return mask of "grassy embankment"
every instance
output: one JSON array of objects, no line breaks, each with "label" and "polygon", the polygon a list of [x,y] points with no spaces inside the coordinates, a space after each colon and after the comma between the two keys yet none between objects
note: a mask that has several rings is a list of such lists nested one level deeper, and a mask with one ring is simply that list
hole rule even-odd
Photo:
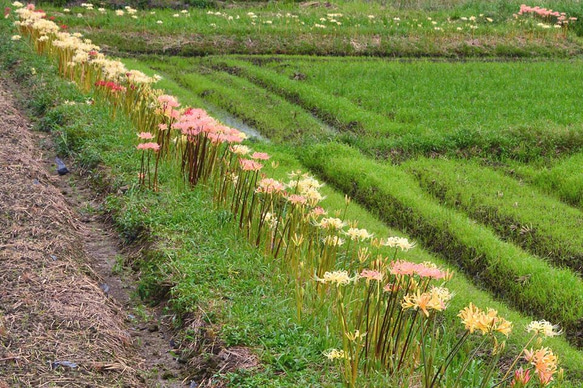
[{"label": "grassy embankment", "polygon": [[[528,257],[527,261],[533,263],[541,268],[548,268],[548,265],[541,263],[537,258],[520,251],[510,244],[507,244],[501,241],[493,234],[489,231],[478,226],[470,226],[468,227],[464,226],[456,233],[469,234],[476,232],[478,237],[485,233],[488,237],[489,241],[497,247],[489,251],[488,256],[493,260],[498,260],[497,257],[500,251],[504,251],[505,246],[514,251],[513,255],[524,258]],[[547,220],[554,218],[558,222],[562,221],[563,214],[553,216],[552,207],[557,206],[564,208],[566,213],[578,213],[573,209],[563,206],[559,203],[555,203],[548,199],[539,196],[535,199],[540,200],[533,204],[539,206],[539,212],[546,216]],[[523,309],[527,310],[530,308],[529,303],[529,297],[519,296],[521,295],[511,296],[514,294],[503,290],[505,285],[499,283],[501,278],[505,278],[500,273],[496,274],[494,270],[492,280],[494,282],[488,284],[492,288],[497,289],[498,292],[503,293],[511,300],[516,297],[523,300],[523,302],[519,302]],[[505,280],[509,283],[515,283],[515,279],[523,279],[523,281],[527,281],[534,275],[524,268],[522,270],[524,273],[517,274],[514,278],[508,278]],[[571,322],[567,324],[573,328],[577,328],[579,324],[578,320],[582,317],[577,312],[573,312],[573,316],[566,320]],[[548,302],[554,298],[546,299],[546,297],[534,303],[535,305],[544,309],[551,308]],[[474,241],[465,241],[462,239],[461,247],[469,252],[473,252]],[[576,229],[575,229],[565,231],[563,239],[568,241],[576,237]],[[553,248],[543,244],[550,244],[548,239],[543,242],[538,240],[536,242],[536,246],[545,246],[539,251],[553,251]],[[210,85],[206,85],[198,89],[194,89],[194,93],[210,94],[214,93],[214,89],[211,93],[207,88]],[[433,202],[430,197],[425,197],[425,201],[434,209],[442,209],[439,205]],[[163,68],[172,72],[171,75],[180,74],[178,66],[173,67],[170,65]],[[516,182],[502,180],[503,177],[495,176],[504,183],[502,184],[511,185],[518,191],[515,186],[520,185]],[[521,202],[525,203],[527,201],[532,202],[532,198],[521,196],[520,191],[514,195],[517,195]],[[571,274],[568,274],[568,271],[563,271],[563,273],[568,275],[576,283],[580,282],[577,277]],[[532,289],[536,292],[531,293],[531,296],[538,295],[534,298],[538,299],[540,291],[535,288]],[[403,184],[403,187],[415,182],[410,180],[410,178],[404,178],[406,184]],[[228,91],[221,95],[221,99],[228,100],[229,95]],[[461,212],[456,215],[461,220],[466,216]],[[554,306],[559,310],[555,311],[564,310],[560,303]],[[252,95],[254,89],[249,89],[243,92]],[[183,73],[175,79],[184,80],[185,75]],[[492,182],[488,182],[489,185],[498,184],[497,180],[493,180]],[[184,83],[184,86],[191,86],[195,87],[195,84]],[[400,226],[408,229],[409,231],[410,226],[401,224]],[[552,287],[549,287],[546,292],[554,292]],[[438,251],[442,251],[440,247],[434,247],[432,248]],[[545,281],[542,281],[541,286],[546,289]],[[435,220],[444,221],[444,217],[439,217]],[[549,132],[553,130],[551,125],[547,130]],[[476,186],[474,190],[480,190],[480,186]],[[557,319],[564,320],[564,316],[560,318],[557,315]],[[545,273],[547,270],[543,270],[538,273]],[[550,317],[555,313],[551,313],[546,317]],[[373,171],[376,171],[377,167],[373,167]],[[555,255],[556,259],[560,257],[559,255]],[[504,117],[504,112],[499,115]],[[573,337],[578,334],[572,333]],[[553,222],[551,219],[547,224]],[[400,171],[401,176],[405,175]],[[179,64],[181,60],[176,60]],[[474,255],[476,253],[470,253],[470,255]],[[183,91],[182,94],[188,94]],[[512,207],[513,203],[508,205]],[[525,210],[523,213],[527,212],[529,210]],[[502,235],[505,239],[507,236]],[[422,193],[420,189],[418,193]],[[444,207],[442,211],[446,211]],[[557,233],[552,231],[549,233]],[[473,236],[477,239],[481,238]],[[576,266],[576,264],[572,264],[572,266]],[[516,292],[520,292],[518,288]],[[473,270],[469,269],[470,273]],[[171,71],[175,68],[174,72]],[[549,313],[550,309],[546,312]],[[451,253],[447,256],[451,256]],[[269,125],[268,121],[266,124]],[[567,298],[565,302],[569,299]]]},{"label": "grassy embankment", "polygon": [[[112,120],[110,111],[102,106],[85,104],[88,95],[83,95],[71,84],[57,77],[55,67],[44,58],[32,55],[25,44],[10,42],[10,28],[3,22],[0,51],[3,76],[12,78],[21,87],[22,99],[39,129],[53,132],[60,156],[74,157],[76,170],[85,171],[87,176],[109,195],[103,209],[110,216],[128,243],[143,246],[142,255],[132,264],[140,273],[140,295],[147,301],[169,300],[169,311],[178,326],[183,325],[180,336],[184,348],[177,356],[192,364],[190,377],[200,381],[218,372],[217,361],[212,349],[234,346],[245,346],[259,357],[259,369],[230,371],[217,378],[238,386],[264,386],[331,385],[338,380],[335,368],[326,364],[322,352],[335,344],[325,334],[325,327],[310,322],[299,324],[294,322],[295,306],[285,290],[287,282],[274,263],[269,263],[237,233],[224,210],[215,209],[205,188],[187,191],[174,172],[163,166],[161,173],[163,189],[159,193],[145,192],[138,189],[139,155],[135,149],[136,140],[135,129],[122,116]],[[130,189],[118,196],[119,188],[128,185]]]},{"label": "grassy embankment", "polygon": [[[221,75],[215,78],[216,83],[217,82],[225,82],[225,80],[230,80],[233,76]],[[241,85],[245,88],[249,87],[253,87],[250,84],[239,81],[240,82],[235,81],[229,85],[234,86]],[[245,99],[238,99],[240,100],[236,102],[235,106],[240,106],[245,103]],[[224,88],[221,92],[227,95],[230,93],[234,92],[229,90],[228,88]],[[263,120],[268,123],[269,123],[269,116],[265,116]],[[522,280],[528,281],[531,279],[527,277]],[[309,119],[309,116],[305,116],[305,117]],[[242,112],[245,109],[241,109]],[[289,120],[289,116],[288,118],[285,120]],[[284,139],[287,140],[292,140],[290,139]],[[279,99],[278,102],[279,104]]]},{"label": "grassy embankment", "polygon": [[[157,194],[136,191],[134,185],[122,196],[110,195],[109,207],[117,224],[129,240],[143,237],[146,231],[158,245],[150,248],[143,263],[138,264],[143,272],[142,295],[154,297],[170,291],[174,308],[182,315],[195,310],[204,312],[206,341],[222,340],[226,345],[244,345],[256,348],[265,364],[260,374],[240,372],[226,376],[233,383],[243,385],[263,384],[287,386],[301,382],[316,383],[314,369],[321,368],[321,350],[328,345],[317,330],[289,323],[290,300],[276,291],[284,282],[273,269],[239,239],[232,236],[233,229],[226,220],[224,212],[214,210],[203,190],[185,193],[180,182],[171,178],[163,180],[164,190]],[[134,134],[120,118],[112,124],[106,110],[84,104],[85,98],[64,82],[52,79],[51,69],[43,59],[26,58],[25,51],[17,51],[9,41],[3,51],[5,64],[29,90],[38,91],[30,102],[36,115],[47,114],[39,125],[46,130],[52,130],[58,135],[61,152],[74,154],[84,168],[91,168],[100,163],[110,171],[104,176],[100,169],[93,171],[95,179],[103,178],[115,193],[116,188],[136,180],[137,158],[134,149]],[[452,314],[469,299],[479,305],[495,307],[520,328],[529,321],[474,288],[460,274],[452,284],[460,294],[451,305]],[[380,235],[394,234],[357,207],[352,207],[348,215]],[[561,340],[551,340],[550,344],[566,359],[564,365],[575,371],[581,356]],[[281,164],[279,172],[299,167],[286,148],[265,148],[276,153]],[[328,189],[329,201],[326,207],[341,209],[344,205],[343,196]],[[410,256],[417,261],[434,259],[419,249]],[[516,339],[524,340],[525,334],[517,330]],[[61,104],[66,100],[77,101],[76,105]],[[36,75],[31,75],[31,66],[39,69]],[[228,328],[220,329],[223,322],[229,322]],[[219,301],[216,294],[225,295]]]},{"label": "grassy embankment", "polygon": [[498,235],[513,242],[536,255],[548,259],[560,266],[568,267],[581,274],[583,270],[583,241],[578,231],[583,225],[583,212],[565,204],[554,198],[544,194],[535,188],[497,172],[470,162],[420,159],[406,163],[405,169],[413,173],[418,179],[422,187],[434,195],[444,204],[462,209],[475,219],[492,227]]},{"label": "grassy embankment", "polygon": [[[191,8],[182,10],[170,9],[141,10],[134,14],[125,13],[118,17],[111,8],[103,12],[72,6],[69,12],[63,12],[63,8],[42,4],[46,9],[56,16],[58,22],[69,26],[110,49],[136,53],[194,55],[225,54],[261,54],[348,55],[425,57],[491,56],[512,57],[567,57],[582,53],[580,44],[583,30],[581,21],[572,22],[568,29],[552,28],[553,21],[536,19],[529,16],[516,18],[512,15],[518,12],[521,2],[516,0],[508,2],[443,2],[437,6],[422,2],[399,8],[399,4],[386,5],[375,2],[336,1],[329,7],[316,3],[309,6],[291,2],[274,2],[253,5],[239,4],[232,7],[203,9]],[[556,2],[546,1],[535,4],[562,11],[573,17],[582,17],[583,13],[577,0]]]},{"label": "grassy embankment", "polygon": [[[480,284],[494,290],[501,296],[530,313],[536,310],[548,318],[560,321],[571,327],[570,336],[574,338],[580,335],[577,331],[580,324],[581,311],[572,310],[573,301],[581,297],[579,291],[569,291],[561,297],[557,293],[557,289],[565,290],[564,284],[570,284],[569,288],[581,289],[581,281],[568,270],[556,270],[512,245],[499,240],[490,230],[468,221],[462,212],[457,212],[439,205],[419,187],[413,178],[397,167],[381,166],[362,160],[355,153],[336,161],[333,165],[351,169],[357,165],[351,172],[356,176],[363,177],[367,175],[366,171],[374,171],[376,175],[380,169],[390,169],[387,173],[386,181],[393,181],[391,185],[381,184],[382,177],[366,186],[373,191],[391,189],[383,192],[386,198],[377,197],[365,199],[353,191],[364,187],[355,186],[353,176],[331,177],[326,174],[326,178],[344,190],[349,186],[348,192],[376,212],[383,215],[385,221],[401,229],[408,230],[410,234],[425,242],[430,249],[435,250],[446,257],[461,257],[460,261],[451,264],[455,266],[460,265],[479,280]],[[186,101],[197,98],[188,87],[182,87],[178,84],[167,80],[165,86],[174,94]],[[413,217],[418,216],[425,217],[426,224],[420,226],[418,220],[404,220],[400,214],[402,209],[397,206],[392,209],[387,203],[397,202],[390,195],[397,196],[404,205],[410,207],[409,212],[403,212]],[[471,285],[465,281],[459,286],[462,290],[458,304],[479,297]],[[359,213],[354,219],[366,220],[365,226],[369,228],[376,223]],[[320,165],[311,163],[308,158],[307,164],[321,171]],[[274,146],[260,145],[264,149],[272,152]],[[433,256],[432,261],[444,263],[444,259]],[[293,160],[291,156],[278,155],[279,159]],[[336,149],[330,148],[325,153],[335,155]],[[136,61],[127,61],[129,65],[137,65]],[[147,66],[142,65],[141,70],[148,71]],[[430,256],[422,254],[421,261]],[[290,169],[298,168],[297,165],[290,165]],[[505,252],[504,257],[500,257],[500,252]],[[378,225],[373,230],[377,233]],[[427,240],[422,239],[423,234]]]}]

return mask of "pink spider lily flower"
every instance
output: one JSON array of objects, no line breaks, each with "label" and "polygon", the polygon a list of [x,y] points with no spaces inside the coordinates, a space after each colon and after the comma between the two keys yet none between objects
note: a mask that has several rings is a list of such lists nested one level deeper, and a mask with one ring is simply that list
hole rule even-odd
[{"label": "pink spider lily flower", "polygon": [[240,159],[239,162],[242,170],[247,171],[259,171],[263,166],[262,164],[253,160],[247,159]]},{"label": "pink spider lily flower", "polygon": [[168,95],[162,95],[158,97],[158,102],[163,105],[163,107],[167,109],[170,108],[174,108],[180,106],[180,105],[174,96]]},{"label": "pink spider lily flower", "polygon": [[282,192],[286,186],[284,184],[278,181],[271,178],[265,178],[260,180],[257,187],[256,192],[259,193],[271,194],[278,193]]},{"label": "pink spider lily flower", "polygon": [[146,150],[150,149],[156,152],[159,151],[160,147],[157,143],[150,142],[148,143],[142,143],[137,146],[137,149],[140,150]]},{"label": "pink spider lily flower", "polygon": [[287,196],[287,200],[291,203],[295,205],[304,205],[307,203],[307,199],[303,196],[295,194],[294,194]]},{"label": "pink spider lily flower", "polygon": [[416,273],[418,266],[416,263],[414,263],[406,261],[396,261],[390,264],[390,273],[396,275],[412,275]]},{"label": "pink spider lily flower", "polygon": [[139,139],[146,140],[150,140],[154,138],[154,135],[149,132],[141,132],[137,135]]},{"label": "pink spider lily flower", "polygon": [[253,159],[262,160],[266,160],[270,159],[270,157],[267,153],[255,152],[251,155],[252,160]]},{"label": "pink spider lily flower", "polygon": [[382,281],[383,277],[384,277],[383,273],[380,272],[375,270],[365,269],[360,273],[359,277],[361,278],[365,278],[368,282],[372,280],[378,281]]}]

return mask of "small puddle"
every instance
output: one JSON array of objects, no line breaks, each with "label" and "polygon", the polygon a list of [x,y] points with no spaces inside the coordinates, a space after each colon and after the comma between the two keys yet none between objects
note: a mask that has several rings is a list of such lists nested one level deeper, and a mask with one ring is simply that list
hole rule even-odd
[{"label": "small puddle", "polygon": [[[202,108],[206,110],[209,114],[224,124],[245,133],[249,138],[257,141],[270,142],[270,140],[262,135],[259,130],[246,124],[244,121],[225,110],[204,100],[204,105]],[[338,130],[326,123],[316,116],[312,114],[313,119],[317,122],[323,132],[328,135],[338,135]]]},{"label": "small puddle", "polygon": [[204,102],[205,104],[203,108],[212,116],[224,124],[230,127],[238,130],[244,133],[251,139],[265,142],[269,142],[269,139],[261,135],[261,133],[255,128],[250,126],[241,120],[241,119],[218,107],[205,101]]}]

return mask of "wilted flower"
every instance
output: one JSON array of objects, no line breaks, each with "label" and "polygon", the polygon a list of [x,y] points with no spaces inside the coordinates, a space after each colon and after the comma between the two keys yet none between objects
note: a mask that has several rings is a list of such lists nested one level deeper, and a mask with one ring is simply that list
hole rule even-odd
[{"label": "wilted flower", "polygon": [[331,246],[340,246],[344,244],[344,240],[341,238],[337,236],[331,236],[329,235],[324,238],[323,239],[324,244]]},{"label": "wilted flower", "polygon": [[338,286],[342,285],[346,285],[352,282],[354,279],[349,276],[348,272],[344,270],[339,270],[341,271],[325,272],[323,278],[316,277],[316,281],[326,284],[329,283],[333,283]]},{"label": "wilted flower", "polygon": [[277,215],[270,212],[266,212],[268,213],[265,213],[264,220],[265,224],[271,229],[275,229],[275,226],[276,228],[278,222],[278,218]]},{"label": "wilted flower", "polygon": [[141,132],[137,135],[139,139],[145,140],[149,140],[154,138],[154,135],[148,132]]},{"label": "wilted flower", "polygon": [[559,329],[558,325],[554,325],[544,320],[539,321],[532,321],[527,327],[527,332],[533,332],[544,337],[552,337],[560,335],[563,332]]},{"label": "wilted flower", "polygon": [[416,243],[411,243],[407,238],[397,237],[390,237],[388,238],[382,242],[382,245],[389,247],[395,248],[399,248],[403,251],[407,251],[414,247]]},{"label": "wilted flower", "polygon": [[384,286],[383,291],[388,292],[397,292],[402,288],[398,285],[393,283],[389,283]]},{"label": "wilted flower", "polygon": [[361,333],[360,330],[355,330],[355,332],[353,333],[345,333],[346,336],[350,341],[355,342],[362,340],[367,334],[365,331],[365,333]]},{"label": "wilted flower", "polygon": [[324,352],[323,351],[323,355],[331,361],[338,359],[348,359],[348,355],[344,352],[344,350],[331,349]]},{"label": "wilted flower", "polygon": [[383,277],[384,277],[383,273],[380,272],[375,270],[365,269],[360,273],[359,277],[364,278],[368,281],[374,280],[377,281],[382,281]]}]

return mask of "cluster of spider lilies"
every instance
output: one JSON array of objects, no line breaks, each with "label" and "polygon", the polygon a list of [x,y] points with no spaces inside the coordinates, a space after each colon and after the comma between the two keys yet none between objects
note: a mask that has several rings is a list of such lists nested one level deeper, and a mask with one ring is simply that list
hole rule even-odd
[{"label": "cluster of spider lilies", "polygon": [[[96,103],[106,104],[114,115],[121,111],[130,118],[138,131],[136,148],[140,162],[139,183],[144,189],[159,191],[159,166],[163,163],[174,165],[189,187],[202,183],[211,188],[216,206],[229,210],[243,235],[279,265],[293,283],[298,322],[326,300],[331,300],[332,318],[326,324],[339,338],[339,348],[326,351],[323,355],[339,365],[346,385],[355,386],[368,375],[381,373],[402,384],[428,387],[463,386],[463,376],[475,358],[488,353],[480,386],[498,386],[524,387],[534,383],[544,387],[562,379],[557,357],[549,348],[542,346],[542,339],[560,334],[557,327],[545,321],[534,321],[525,329],[533,335],[507,368],[501,371],[498,363],[513,325],[492,309],[482,310],[471,304],[459,312],[461,323],[455,343],[444,353],[439,341],[445,334],[442,316],[454,294],[445,287],[453,274],[430,263],[413,263],[397,257],[415,246],[406,239],[398,237],[378,238],[355,222],[345,220],[346,209],[330,216],[320,204],[323,199],[322,184],[308,174],[298,171],[291,172],[286,183],[271,178],[261,171],[271,157],[241,144],[247,138],[244,134],[219,122],[200,109],[182,108],[176,98],[151,87],[159,79],[127,68],[119,61],[107,58],[96,45],[81,36],[64,31],[33,5],[15,2],[16,26],[37,52],[54,59],[62,76],[74,82],[85,92],[92,92]],[[460,363],[454,361],[469,339],[478,344]],[[443,378],[454,363],[457,367],[454,377]]]}]

